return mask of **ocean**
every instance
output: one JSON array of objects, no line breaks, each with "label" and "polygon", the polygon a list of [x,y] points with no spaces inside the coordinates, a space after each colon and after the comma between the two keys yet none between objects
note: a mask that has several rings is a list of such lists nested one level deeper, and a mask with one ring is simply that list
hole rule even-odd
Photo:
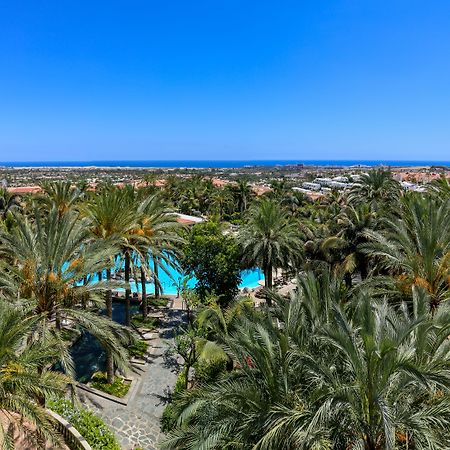
[{"label": "ocean", "polygon": [[335,166],[377,166],[381,165],[388,166],[450,166],[450,161],[417,161],[413,160],[409,161],[395,160],[116,160],[108,161],[104,160],[100,161],[93,160],[91,161],[47,161],[13,162],[0,162],[0,167],[88,167],[92,166],[101,167],[123,167],[146,168],[240,168],[248,166],[280,166],[304,164],[304,165]]}]

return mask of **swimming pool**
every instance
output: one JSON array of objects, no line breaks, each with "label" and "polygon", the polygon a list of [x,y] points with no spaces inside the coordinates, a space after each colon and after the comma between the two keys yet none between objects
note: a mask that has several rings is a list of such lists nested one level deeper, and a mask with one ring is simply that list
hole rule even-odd
[{"label": "swimming pool", "polygon": [[[171,295],[177,295],[177,286],[179,286],[182,280],[186,275],[182,273],[174,267],[170,267],[163,263],[161,265],[158,275],[159,280],[164,294]],[[253,269],[249,270],[241,271],[241,282],[238,287],[241,289],[246,288],[253,288],[258,287],[259,281],[264,279],[263,272],[259,269]],[[140,279],[134,280],[130,281],[131,292],[140,292],[141,288]],[[153,282],[149,281],[146,284],[146,290],[147,294],[154,294],[155,290],[155,286]],[[197,282],[196,277],[191,277],[187,283],[187,287],[194,288]],[[98,279],[96,274],[91,281],[97,281]],[[116,270],[119,269],[119,261],[116,266]],[[106,273],[104,273],[102,277],[106,277]]]}]

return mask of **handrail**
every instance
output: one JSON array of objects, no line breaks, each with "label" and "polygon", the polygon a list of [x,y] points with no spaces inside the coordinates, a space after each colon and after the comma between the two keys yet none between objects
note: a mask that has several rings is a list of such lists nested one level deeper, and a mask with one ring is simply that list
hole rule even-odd
[{"label": "handrail", "polygon": [[88,443],[84,437],[78,432],[75,427],[62,417],[50,409],[46,409],[48,414],[55,419],[57,426],[58,431],[64,436],[64,440],[68,447],[72,450],[92,450],[92,447]]}]

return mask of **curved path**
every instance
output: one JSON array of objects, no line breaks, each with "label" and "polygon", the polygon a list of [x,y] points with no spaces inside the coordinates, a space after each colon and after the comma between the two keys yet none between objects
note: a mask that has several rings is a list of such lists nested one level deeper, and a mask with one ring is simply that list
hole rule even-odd
[{"label": "curved path", "polygon": [[162,437],[159,424],[159,420],[167,402],[168,396],[176,382],[177,374],[176,362],[169,358],[166,354],[173,330],[183,322],[183,311],[167,310],[157,337],[150,341],[151,350],[148,359],[148,363],[143,369],[136,367],[132,377],[138,379],[138,383],[126,406],[121,405],[86,392],[79,390],[80,400],[105,421],[115,433],[121,445],[123,450],[131,450],[137,448],[148,450],[157,450],[159,441]]}]

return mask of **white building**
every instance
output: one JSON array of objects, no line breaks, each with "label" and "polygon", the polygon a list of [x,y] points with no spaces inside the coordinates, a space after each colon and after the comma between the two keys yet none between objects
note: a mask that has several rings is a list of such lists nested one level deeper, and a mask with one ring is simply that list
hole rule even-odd
[{"label": "white building", "polygon": [[303,184],[302,182],[302,187],[305,189],[311,190],[318,191],[321,189],[321,184],[314,182],[304,182]]}]

